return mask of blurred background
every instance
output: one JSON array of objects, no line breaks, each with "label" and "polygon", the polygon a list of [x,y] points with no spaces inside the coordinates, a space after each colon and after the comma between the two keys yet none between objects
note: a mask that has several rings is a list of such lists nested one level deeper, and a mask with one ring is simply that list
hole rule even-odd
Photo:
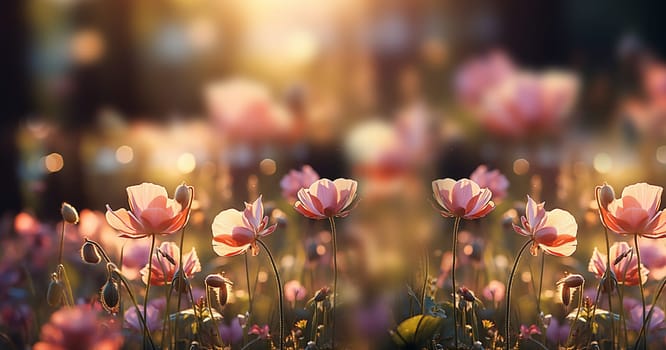
[{"label": "blurred background", "polygon": [[[499,172],[487,178],[499,206],[487,221],[464,224],[460,240],[463,251],[463,283],[479,292],[492,279],[506,281],[506,272],[521,238],[505,225],[519,216],[526,194],[547,202],[546,208],[562,207],[572,212],[579,221],[581,241],[576,257],[561,259],[548,270],[550,298],[554,297],[554,281],[566,271],[585,272],[589,253],[603,241],[593,202],[595,186],[607,180],[619,192],[626,185],[641,181],[663,186],[666,169],[666,44],[662,18],[666,5],[663,1],[576,0],[406,1],[151,0],[25,0],[0,3],[1,92],[3,109],[0,140],[3,188],[0,203],[4,231],[21,234],[34,223],[15,216],[22,212],[55,228],[61,202],[96,211],[126,206],[125,187],[146,181],[164,185],[170,193],[183,181],[196,187],[194,211],[191,222],[197,247],[206,273],[224,268],[238,284],[238,298],[243,301],[242,265],[213,256],[210,246],[210,223],[216,213],[263,195],[271,209],[273,222],[287,223],[286,239],[273,238],[287,279],[299,279],[308,289],[308,297],[328,282],[325,274],[315,282],[313,265],[330,271],[329,231],[326,225],[301,219],[290,207],[279,181],[290,171],[308,163],[322,178],[350,177],[359,181],[360,205],[341,227],[346,259],[341,262],[344,277],[362,301],[375,298],[389,286],[420,285],[416,258],[408,250],[414,238],[434,240],[431,258],[437,288],[447,288],[451,222],[438,216],[429,203],[432,179],[469,177],[480,165]],[[388,317],[367,305],[363,332],[381,334],[411,313],[400,308]],[[534,286],[529,273],[521,275],[522,291]],[[256,267],[258,282],[266,284],[268,269]],[[69,250],[75,253],[81,238],[75,234]],[[268,292],[262,308],[270,309],[272,293]],[[30,272],[43,279],[48,268]],[[83,291],[93,296],[98,286],[92,285]],[[535,315],[527,301],[523,315]],[[439,300],[451,294],[440,292]]]}]

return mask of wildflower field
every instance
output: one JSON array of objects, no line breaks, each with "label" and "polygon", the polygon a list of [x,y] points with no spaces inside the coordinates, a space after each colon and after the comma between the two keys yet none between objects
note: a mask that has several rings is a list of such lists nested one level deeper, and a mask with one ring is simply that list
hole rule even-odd
[{"label": "wildflower field", "polygon": [[459,4],[443,1],[347,1],[312,3],[304,0],[184,1],[32,0],[7,6],[5,24],[14,34],[6,57],[19,67],[7,73],[9,108],[2,126],[4,196],[0,203],[0,349],[72,350],[161,349],[369,349],[666,349],[666,215],[661,204],[666,184],[666,41],[650,15],[665,6],[518,1]]}]

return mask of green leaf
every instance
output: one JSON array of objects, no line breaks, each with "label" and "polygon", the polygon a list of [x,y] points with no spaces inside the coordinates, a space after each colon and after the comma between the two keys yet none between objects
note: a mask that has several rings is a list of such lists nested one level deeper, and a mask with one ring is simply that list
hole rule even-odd
[{"label": "green leaf", "polygon": [[417,315],[404,321],[398,326],[396,330],[391,332],[391,336],[396,345],[402,348],[414,346],[420,346],[425,344],[433,338],[440,327],[443,320],[442,318],[426,315]]}]

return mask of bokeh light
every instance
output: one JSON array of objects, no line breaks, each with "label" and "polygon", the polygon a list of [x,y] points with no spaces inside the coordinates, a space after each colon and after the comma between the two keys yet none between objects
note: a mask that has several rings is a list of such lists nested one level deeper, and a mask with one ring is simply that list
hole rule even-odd
[{"label": "bokeh light", "polygon": [[196,160],[195,156],[191,153],[183,153],[178,157],[177,164],[177,168],[181,173],[186,174],[191,173],[196,167]]},{"label": "bokeh light", "polygon": [[134,158],[134,153],[133,149],[129,146],[125,145],[122,145],[116,149],[115,156],[117,161],[122,164],[127,164],[131,162]]},{"label": "bokeh light", "polygon": [[52,153],[44,157],[44,165],[47,171],[51,173],[54,173],[60,171],[64,166],[64,160],[62,155],[58,153]]}]

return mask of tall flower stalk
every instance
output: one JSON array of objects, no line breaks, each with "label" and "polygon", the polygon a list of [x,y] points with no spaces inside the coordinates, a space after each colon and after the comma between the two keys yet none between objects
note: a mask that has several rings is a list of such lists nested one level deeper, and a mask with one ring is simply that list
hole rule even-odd
[{"label": "tall flower stalk", "polygon": [[476,182],[468,179],[463,179],[456,181],[447,177],[447,179],[436,180],[432,182],[433,194],[436,201],[439,206],[438,209],[443,217],[455,217],[453,240],[452,282],[453,290],[453,308],[454,330],[454,346],[458,349],[457,312],[457,306],[455,301],[456,285],[455,277],[457,246],[457,239],[460,221],[462,219],[472,220],[480,218],[485,216],[495,208],[495,204],[491,201],[492,193],[488,188],[480,188]]},{"label": "tall flower stalk", "polygon": [[333,247],[334,273],[334,282],[332,316],[332,347],[335,348],[335,330],[336,326],[335,314],[337,298],[337,281],[338,277],[337,256],[337,235],[334,218],[347,216],[352,208],[350,207],[356,196],[357,182],[349,179],[337,179],[333,181],[326,179],[320,179],[311,184],[308,188],[303,188],[297,192],[298,201],[294,204],[294,209],[306,217],[319,220],[328,219],[331,226],[332,241]]}]

